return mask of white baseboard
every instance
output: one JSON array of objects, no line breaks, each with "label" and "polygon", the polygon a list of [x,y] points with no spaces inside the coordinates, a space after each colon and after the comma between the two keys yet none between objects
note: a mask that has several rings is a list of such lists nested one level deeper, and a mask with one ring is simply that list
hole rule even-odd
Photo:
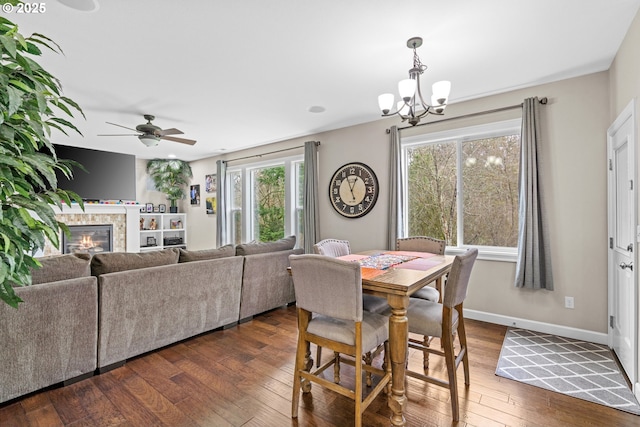
[{"label": "white baseboard", "polygon": [[[606,345],[608,345],[608,338],[606,333],[602,333],[548,323],[495,314],[474,310],[464,309],[464,314],[465,318],[514,327],[522,328],[545,333]],[[640,386],[635,388],[640,391]]]}]

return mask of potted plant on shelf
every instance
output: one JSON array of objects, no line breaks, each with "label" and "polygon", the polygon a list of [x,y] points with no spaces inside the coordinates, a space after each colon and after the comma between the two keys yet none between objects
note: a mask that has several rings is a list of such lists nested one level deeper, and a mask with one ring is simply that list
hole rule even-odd
[{"label": "potted plant on shelf", "polygon": [[[60,172],[68,178],[72,177],[72,166],[77,163],[58,159],[50,139],[52,129],[57,129],[66,135],[69,130],[80,132],[71,122],[60,116],[74,118],[71,111],[75,110],[84,116],[79,106],[72,100],[63,96],[60,82],[36,62],[33,57],[42,55],[42,47],[57,53],[63,52],[57,44],[40,33],[25,37],[19,33],[17,25],[0,16],[0,159],[2,180],[0,188],[0,300],[16,308],[21,301],[14,291],[14,285],[24,286],[31,285],[31,271],[42,266],[32,255],[43,249],[47,238],[55,248],[59,248],[59,233],[61,229],[68,233],[68,227],[56,219],[53,204],[61,208],[63,202],[69,205],[75,200],[83,209],[82,201],[75,193],[59,189],[55,172]],[[6,2],[15,5],[17,1],[9,0]]]},{"label": "potted plant on shelf", "polygon": [[186,198],[186,186],[190,181],[193,176],[191,167],[186,161],[175,159],[152,159],[147,164],[147,172],[151,177],[157,190],[165,194],[170,203],[170,213],[177,213],[177,201]]}]

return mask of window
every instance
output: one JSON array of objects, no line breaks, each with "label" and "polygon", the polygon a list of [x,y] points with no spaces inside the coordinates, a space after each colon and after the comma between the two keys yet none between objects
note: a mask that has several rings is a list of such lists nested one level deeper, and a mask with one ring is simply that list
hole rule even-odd
[{"label": "window", "polygon": [[403,139],[402,146],[404,189],[403,199],[405,219],[404,235],[426,235],[446,240],[449,253],[456,249],[471,246],[478,247],[484,258],[508,260],[514,259],[517,249],[518,227],[518,195],[520,143],[520,119],[436,133]]},{"label": "window", "polygon": [[296,235],[298,248],[302,245],[302,220],[303,216],[302,205],[303,192],[302,180],[303,162],[300,156],[268,162],[243,165],[236,168],[229,168],[227,172],[229,187],[229,219],[228,230],[230,241],[236,244],[253,240],[263,242],[275,241],[289,235]]}]

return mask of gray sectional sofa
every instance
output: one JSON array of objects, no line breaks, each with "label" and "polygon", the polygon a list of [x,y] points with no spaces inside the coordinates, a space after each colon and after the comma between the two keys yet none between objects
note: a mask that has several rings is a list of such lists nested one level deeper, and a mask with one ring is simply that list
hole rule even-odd
[{"label": "gray sectional sofa", "polygon": [[142,253],[100,253],[90,258],[84,255],[64,255],[40,259],[44,267],[33,272],[33,286],[15,289],[25,302],[16,310],[4,304],[0,306],[0,403],[60,382],[68,382],[112,369],[125,363],[127,359],[208,331],[231,326],[266,311],[295,302],[293,286],[286,270],[289,255],[302,253],[302,249],[294,249],[295,237],[291,236],[276,242],[229,245],[216,249],[197,251],[174,249]]}]

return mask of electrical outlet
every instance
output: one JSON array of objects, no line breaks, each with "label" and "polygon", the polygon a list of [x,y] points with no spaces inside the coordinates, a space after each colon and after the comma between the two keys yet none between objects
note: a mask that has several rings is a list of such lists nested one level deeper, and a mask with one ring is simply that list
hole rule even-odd
[{"label": "electrical outlet", "polygon": [[565,308],[574,309],[574,298],[569,296],[565,296]]}]

